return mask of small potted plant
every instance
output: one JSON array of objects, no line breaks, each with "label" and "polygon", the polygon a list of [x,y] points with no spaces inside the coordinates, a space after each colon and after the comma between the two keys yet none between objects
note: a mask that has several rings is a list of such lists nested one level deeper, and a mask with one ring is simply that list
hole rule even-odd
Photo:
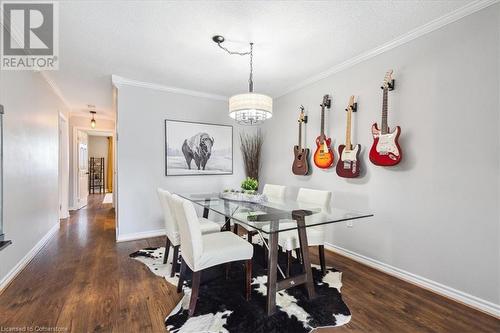
[{"label": "small potted plant", "polygon": [[251,194],[255,194],[258,188],[258,182],[256,179],[249,177],[245,178],[241,184],[241,187],[244,192],[244,193]]},{"label": "small potted plant", "polygon": [[255,179],[250,177],[246,177],[241,184],[241,192],[233,189],[226,189],[221,193],[221,197],[225,199],[237,201],[242,201],[258,203],[262,203],[267,201],[267,197],[263,194],[259,194],[257,191],[258,187],[258,181]]}]

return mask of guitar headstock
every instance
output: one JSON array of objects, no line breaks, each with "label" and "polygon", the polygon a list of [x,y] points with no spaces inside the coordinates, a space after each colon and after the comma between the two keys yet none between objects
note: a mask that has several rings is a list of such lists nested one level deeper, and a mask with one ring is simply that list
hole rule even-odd
[{"label": "guitar headstock", "polygon": [[323,100],[321,106],[322,108],[326,107],[326,108],[330,109],[331,105],[331,99],[330,95],[326,94],[325,96],[324,94]]},{"label": "guitar headstock", "polygon": [[355,96],[353,95],[351,95],[349,99],[348,105],[346,109],[344,110],[349,111],[356,112],[357,110],[357,103],[355,103]]},{"label": "guitar headstock", "polygon": [[393,90],[394,86],[394,81],[392,77],[393,73],[393,70],[391,69],[386,72],[383,83],[381,88],[384,89]]},{"label": "guitar headstock", "polygon": [[305,114],[305,110],[303,106],[301,104],[300,108],[300,112],[298,120],[299,123],[306,123],[307,121],[307,116]]}]

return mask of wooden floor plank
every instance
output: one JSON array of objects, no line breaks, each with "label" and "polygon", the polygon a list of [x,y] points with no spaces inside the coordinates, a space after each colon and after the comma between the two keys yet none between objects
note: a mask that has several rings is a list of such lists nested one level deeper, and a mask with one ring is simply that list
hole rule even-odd
[{"label": "wooden floor plank", "polygon": [[[151,273],[145,265],[129,258],[129,254],[141,248],[164,246],[164,237],[120,243],[115,243],[115,218],[114,211],[109,204],[102,204],[103,195],[91,195],[87,207],[71,214],[70,218],[61,222],[61,229],[29,264],[0,295],[0,328],[34,326],[59,327],[68,328],[67,332],[164,332],[164,319],[181,298],[175,287]],[[341,327],[317,330],[321,332],[476,332],[500,332],[500,320],[398,279],[326,250],[326,263],[343,272],[342,294],[353,315],[350,323]],[[320,263],[316,251],[312,251],[311,259],[315,263]]]}]

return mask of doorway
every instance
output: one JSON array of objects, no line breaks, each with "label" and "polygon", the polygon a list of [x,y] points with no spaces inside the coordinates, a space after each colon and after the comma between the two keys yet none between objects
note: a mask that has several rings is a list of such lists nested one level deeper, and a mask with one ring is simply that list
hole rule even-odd
[{"label": "doorway", "polygon": [[113,165],[114,159],[113,142],[114,136],[113,132],[107,131],[93,130],[81,128],[74,128],[74,141],[73,145],[74,157],[73,169],[74,179],[74,209],[80,209],[88,205],[89,199],[89,195],[101,195],[104,203],[109,203],[113,204],[112,195],[113,190],[114,172]]}]

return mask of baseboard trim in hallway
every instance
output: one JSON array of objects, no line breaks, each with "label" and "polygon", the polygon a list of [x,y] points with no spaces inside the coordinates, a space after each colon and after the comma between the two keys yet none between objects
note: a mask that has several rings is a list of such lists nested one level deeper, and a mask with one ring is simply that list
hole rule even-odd
[{"label": "baseboard trim in hallway", "polygon": [[0,295],[12,281],[31,261],[43,248],[47,243],[57,232],[60,228],[60,222],[58,221],[42,238],[18,263],[14,266],[0,282]]},{"label": "baseboard trim in hallway", "polygon": [[325,243],[325,249],[329,250],[336,253],[380,271],[413,284],[448,298],[495,317],[500,319],[500,305],[495,304],[475,296],[466,293],[426,278],[409,272],[387,264],[341,247],[329,243]]},{"label": "baseboard trim in hallway", "polygon": [[104,204],[112,204],[113,202],[113,193],[106,193],[102,202]]},{"label": "baseboard trim in hallway", "polygon": [[135,233],[132,233],[120,235],[117,236],[117,242],[123,242],[137,240],[151,238],[167,235],[165,229],[157,229],[159,230],[154,230]]}]

